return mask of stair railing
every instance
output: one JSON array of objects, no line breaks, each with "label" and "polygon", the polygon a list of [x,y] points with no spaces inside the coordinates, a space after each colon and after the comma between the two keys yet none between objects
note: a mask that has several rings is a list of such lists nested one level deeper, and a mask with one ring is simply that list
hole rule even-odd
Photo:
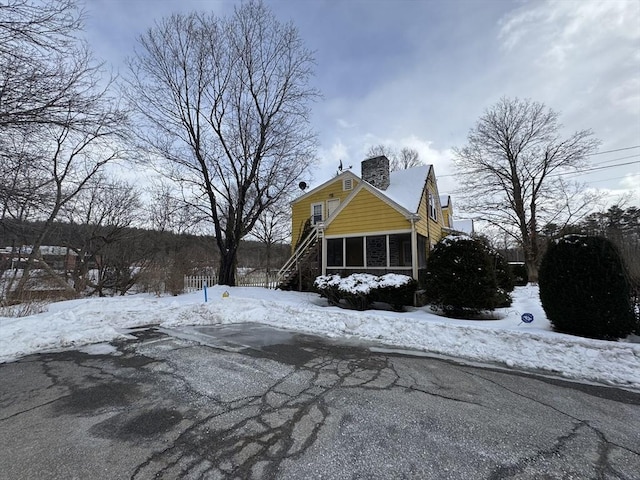
[{"label": "stair railing", "polygon": [[280,284],[285,275],[295,266],[296,266],[299,260],[312,244],[317,241],[319,234],[318,226],[313,226],[306,238],[300,243],[292,255],[278,272],[278,283]]}]

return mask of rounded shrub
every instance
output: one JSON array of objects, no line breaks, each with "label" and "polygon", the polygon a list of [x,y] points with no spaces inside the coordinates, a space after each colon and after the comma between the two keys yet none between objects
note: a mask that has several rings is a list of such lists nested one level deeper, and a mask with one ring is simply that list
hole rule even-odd
[{"label": "rounded shrub", "polygon": [[440,241],[433,249],[428,258],[425,285],[425,292],[426,300],[433,306],[442,310],[445,315],[460,317],[469,317],[477,314],[482,311],[493,310],[503,302],[501,294],[502,290],[498,285],[494,263],[494,259],[484,243],[466,235],[449,235]]},{"label": "rounded shrub", "polygon": [[569,235],[550,244],[542,260],[539,271],[539,286],[541,302],[547,316],[556,331],[587,337],[612,340],[624,337],[633,331],[635,321],[631,301],[629,280],[622,259],[614,245],[604,237]]}]

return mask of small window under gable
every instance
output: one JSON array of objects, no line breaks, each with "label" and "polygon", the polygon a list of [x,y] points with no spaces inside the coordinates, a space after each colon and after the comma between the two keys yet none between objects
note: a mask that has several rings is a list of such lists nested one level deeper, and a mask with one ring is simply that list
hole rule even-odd
[{"label": "small window under gable", "polygon": [[346,178],[344,179],[343,180],[343,191],[349,191],[353,189],[353,179],[351,178]]},{"label": "small window under gable", "polygon": [[429,193],[428,198],[429,206],[428,204],[430,218],[435,221],[439,220],[437,218],[437,206],[435,196],[431,193]]}]

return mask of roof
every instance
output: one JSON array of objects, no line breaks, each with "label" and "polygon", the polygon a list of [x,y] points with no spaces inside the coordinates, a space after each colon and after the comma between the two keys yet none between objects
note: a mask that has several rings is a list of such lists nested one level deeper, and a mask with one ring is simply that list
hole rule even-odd
[{"label": "roof", "polygon": [[389,187],[385,190],[375,189],[411,213],[417,213],[424,188],[431,165],[424,165],[417,167],[396,171],[390,173],[390,182]]},{"label": "roof", "polygon": [[474,233],[474,223],[473,219],[467,219],[463,220],[453,220],[453,225],[452,229],[456,231],[466,233],[470,235]]},{"label": "roof", "polygon": [[[417,213],[429,172],[432,167],[431,165],[423,165],[418,167],[390,172],[390,185],[386,190],[382,190],[365,181],[350,171],[345,171],[302,195],[291,202],[293,204],[311,195],[336,181],[351,177],[356,179],[380,197],[389,199],[394,204],[400,207],[410,214]],[[339,209],[343,208],[344,204],[342,204]]]},{"label": "roof", "polygon": [[347,178],[352,178],[362,181],[360,177],[359,177],[349,170],[346,170],[341,173],[337,175],[326,181],[320,185],[304,193],[290,202],[292,204],[298,202],[307,197],[319,191],[329,185],[339,180],[341,181]]},{"label": "roof", "polygon": [[440,204],[442,208],[445,208],[449,206],[450,196],[448,195],[440,195],[439,200],[440,198]]}]

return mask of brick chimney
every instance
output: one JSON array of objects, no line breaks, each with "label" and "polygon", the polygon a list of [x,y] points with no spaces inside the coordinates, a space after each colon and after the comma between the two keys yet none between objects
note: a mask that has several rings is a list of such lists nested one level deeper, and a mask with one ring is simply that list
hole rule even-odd
[{"label": "brick chimney", "polygon": [[367,159],[361,162],[361,175],[362,179],[381,190],[386,190],[390,183],[389,160],[385,155]]}]

